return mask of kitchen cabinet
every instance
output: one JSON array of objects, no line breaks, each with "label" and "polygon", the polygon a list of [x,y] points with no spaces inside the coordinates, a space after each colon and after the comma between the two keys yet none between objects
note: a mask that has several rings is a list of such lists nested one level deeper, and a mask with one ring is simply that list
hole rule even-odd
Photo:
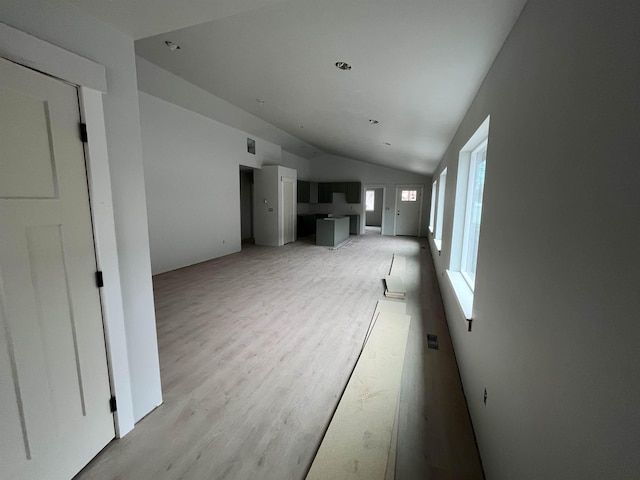
[{"label": "kitchen cabinet", "polygon": [[324,182],[322,183],[318,183],[318,203],[333,203],[333,184]]},{"label": "kitchen cabinet", "polygon": [[316,222],[316,245],[329,246],[335,246],[341,244],[349,238],[349,217],[330,217],[323,219],[318,219]]},{"label": "kitchen cabinet", "polygon": [[347,188],[346,189],[346,199],[347,203],[361,203],[361,196],[362,184],[359,182],[349,182],[345,184]]},{"label": "kitchen cabinet", "polygon": [[297,203],[310,203],[310,183],[305,181],[297,180]]},{"label": "kitchen cabinet", "polygon": [[323,182],[318,184],[318,203],[333,203],[333,193],[341,193],[345,194],[346,202],[349,203],[361,203],[361,194],[362,186],[361,182]]},{"label": "kitchen cabinet", "polygon": [[348,216],[350,220],[349,233],[357,235],[360,234],[360,215],[354,215],[356,214],[352,215],[348,215]]}]

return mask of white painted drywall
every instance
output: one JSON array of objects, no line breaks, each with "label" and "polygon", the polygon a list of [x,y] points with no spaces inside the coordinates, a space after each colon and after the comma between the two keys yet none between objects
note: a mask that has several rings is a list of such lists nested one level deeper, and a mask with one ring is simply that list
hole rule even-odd
[{"label": "white painted drywall", "polygon": [[382,221],[383,199],[383,188],[370,188],[369,190],[374,191],[374,210],[366,212],[366,226],[381,226]]},{"label": "white painted drywall", "polygon": [[256,155],[247,153],[246,133],[140,91],[140,103],[146,186],[148,203],[152,267],[154,275],[236,252],[241,249],[239,165],[261,166],[264,161],[280,157],[280,147],[256,138]]},{"label": "white painted drywall", "polygon": [[[640,470],[640,321],[639,269],[640,221],[640,134],[640,64],[638,60],[640,4],[635,0],[608,3],[596,0],[530,0],[495,62],[435,174],[448,167],[442,256],[434,256],[451,333],[487,479],[497,480],[636,479]],[[449,260],[458,152],[489,113],[491,120],[472,329],[469,333],[443,272]],[[487,387],[487,405],[483,405],[483,390]]]},{"label": "white painted drywall", "polygon": [[302,180],[305,179],[305,180],[309,178],[311,170],[311,164],[313,160],[298,156],[289,152],[282,150],[282,157],[279,163],[282,166],[290,168],[295,169],[297,173],[297,177]]},{"label": "white painted drywall", "polygon": [[254,171],[254,236],[256,245],[275,246],[280,246],[279,233],[279,190],[278,165],[268,165],[259,170]]},{"label": "white painted drywall", "polygon": [[106,67],[108,92],[103,98],[119,265],[127,340],[135,421],[139,420],[162,401],[159,368],[149,253],[145,193],[143,177],[134,49],[132,39],[79,10],[66,2],[58,0],[2,0],[2,22],[92,60]]},{"label": "white painted drywall", "polygon": [[[386,195],[383,215],[382,234],[387,235],[393,235],[395,227],[395,195],[396,185],[423,185],[426,191],[431,183],[430,177],[408,172],[380,166],[342,157],[331,155],[323,155],[312,159],[310,178],[316,181],[359,181],[363,184],[374,184],[386,187],[387,195]],[[426,236],[428,231],[428,222],[430,195],[423,195],[422,218],[420,236]],[[361,219],[365,219],[364,189],[362,195],[363,202],[348,212],[334,212],[337,213],[356,213],[361,215]],[[326,207],[321,204],[310,205],[310,213],[335,213],[333,212],[319,212]],[[365,222],[361,220],[361,231],[364,231]]]},{"label": "white painted drywall", "polygon": [[[316,149],[312,145],[247,112],[212,94],[205,90],[146,60],[141,57],[137,57],[137,69],[139,89],[149,94],[165,100],[223,123],[238,130],[246,132],[252,137],[267,139],[271,143],[283,146],[290,146],[289,150],[302,153],[307,152],[310,156]],[[280,162],[280,158],[273,160],[273,164]],[[300,150],[304,145],[304,152]]]}]

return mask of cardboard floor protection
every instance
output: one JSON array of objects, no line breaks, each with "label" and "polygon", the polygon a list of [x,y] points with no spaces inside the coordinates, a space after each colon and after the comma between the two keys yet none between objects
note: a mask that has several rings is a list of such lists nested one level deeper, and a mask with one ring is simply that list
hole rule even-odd
[{"label": "cardboard floor protection", "polygon": [[400,276],[404,276],[406,269],[406,257],[394,254],[393,256],[392,263],[390,270],[389,275]]},{"label": "cardboard floor protection", "polygon": [[385,279],[386,288],[385,292],[385,296],[392,298],[398,298],[402,299],[405,298],[406,292],[403,280],[400,276],[388,275]]},{"label": "cardboard floor protection", "polygon": [[364,345],[366,343],[375,324],[377,317],[380,312],[385,312],[405,314],[406,312],[406,303],[386,300],[378,300],[376,306],[376,307],[365,338]]},{"label": "cardboard floor protection", "polygon": [[410,321],[410,316],[404,314],[380,311],[369,338],[351,376],[308,474],[306,480],[385,480],[390,461],[396,421],[401,379]]}]

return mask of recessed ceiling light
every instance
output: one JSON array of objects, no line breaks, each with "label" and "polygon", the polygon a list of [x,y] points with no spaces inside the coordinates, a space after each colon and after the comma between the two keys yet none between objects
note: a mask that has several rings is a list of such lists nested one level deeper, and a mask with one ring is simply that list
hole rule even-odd
[{"label": "recessed ceiling light", "polygon": [[372,125],[376,125],[380,123],[378,120],[373,119],[369,119],[369,123]]},{"label": "recessed ceiling light", "polygon": [[178,45],[172,42],[167,40],[166,42],[165,40],[165,44],[169,50],[174,51],[181,49],[182,48]]},{"label": "recessed ceiling light", "polygon": [[352,66],[347,63],[343,61],[339,61],[335,63],[335,65],[338,69],[347,71],[350,70],[351,70]]},{"label": "recessed ceiling light", "polygon": [[384,142],[382,143],[386,146],[390,146],[392,145],[388,142]]}]

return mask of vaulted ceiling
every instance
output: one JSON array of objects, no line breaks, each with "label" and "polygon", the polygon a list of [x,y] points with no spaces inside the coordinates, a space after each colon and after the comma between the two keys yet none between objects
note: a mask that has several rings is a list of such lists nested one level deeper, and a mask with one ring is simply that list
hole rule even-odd
[{"label": "vaulted ceiling", "polygon": [[[294,141],[282,146],[293,153],[308,157],[324,152],[429,175],[435,169],[494,59],[527,0],[180,0],[73,0],[74,4],[90,12],[136,39],[137,54],[302,140],[299,144]],[[339,70],[335,62],[348,62],[351,70]],[[166,41],[179,45],[179,49],[169,50]]]}]

